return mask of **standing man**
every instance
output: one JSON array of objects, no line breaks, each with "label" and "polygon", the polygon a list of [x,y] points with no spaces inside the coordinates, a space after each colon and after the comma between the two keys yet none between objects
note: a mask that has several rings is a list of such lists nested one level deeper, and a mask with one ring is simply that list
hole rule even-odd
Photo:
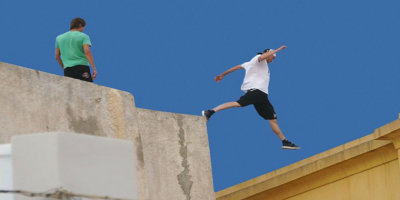
[{"label": "standing man", "polygon": [[[56,59],[64,71],[64,76],[91,82],[97,77],[97,73],[92,54],[90,50],[91,42],[89,36],[83,32],[86,22],[81,18],[76,18],[71,21],[70,27],[70,31],[62,34],[56,37],[56,44],[55,55]],[[89,63],[93,69],[93,76],[90,72]]]},{"label": "standing man", "polygon": [[240,69],[245,69],[246,73],[241,89],[247,93],[241,97],[237,102],[228,102],[220,105],[210,110],[203,110],[202,114],[207,120],[216,112],[235,107],[242,107],[253,104],[256,110],[260,116],[269,121],[269,123],[273,131],[281,140],[283,149],[300,149],[300,147],[287,140],[278,126],[276,114],[272,105],[268,99],[268,89],[270,78],[270,72],[267,64],[270,63],[276,58],[276,53],[286,48],[286,46],[282,46],[276,50],[270,49],[265,49],[263,53],[259,53],[248,62],[236,66],[215,77],[215,81],[218,82],[222,80],[226,75]]}]

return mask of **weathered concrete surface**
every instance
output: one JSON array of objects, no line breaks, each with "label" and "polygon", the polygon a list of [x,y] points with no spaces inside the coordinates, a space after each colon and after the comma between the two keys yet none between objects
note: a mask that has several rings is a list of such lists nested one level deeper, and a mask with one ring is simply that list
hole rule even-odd
[{"label": "weathered concrete surface", "polygon": [[84,133],[93,135],[113,137],[124,139],[132,138],[137,131],[137,126],[135,123],[135,108],[133,96],[126,92],[100,86],[86,82],[58,76],[38,71],[20,67],[0,62],[0,143],[9,143],[11,136],[21,134],[56,131]]},{"label": "weathered concrete surface", "polygon": [[133,96],[129,93],[70,78],[63,77],[0,62],[0,144],[9,143],[12,136],[31,133],[48,132],[72,132],[131,140],[136,145],[137,161],[136,171],[138,187],[137,191],[140,200],[203,200],[214,199],[210,159],[205,120],[200,117],[160,112],[141,109],[136,109]]},{"label": "weathered concrete surface", "polygon": [[150,190],[146,191],[146,199],[166,199],[207,200],[216,199],[214,197],[209,146],[205,121],[202,117],[178,114],[147,110],[137,108],[138,119],[138,123],[142,145],[146,177],[146,184],[150,186]]}]

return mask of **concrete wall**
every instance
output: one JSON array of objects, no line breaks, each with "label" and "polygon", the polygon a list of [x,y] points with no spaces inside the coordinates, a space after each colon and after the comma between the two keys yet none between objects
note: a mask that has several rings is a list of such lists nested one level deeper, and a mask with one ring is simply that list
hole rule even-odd
[{"label": "concrete wall", "polygon": [[84,133],[101,136],[115,137],[123,139],[132,138],[137,131],[137,126],[135,118],[135,108],[133,96],[126,92],[104,87],[90,83],[28,69],[0,62],[0,143],[8,143],[12,135],[42,132],[48,132],[52,131]]},{"label": "concrete wall", "polygon": [[221,191],[216,194],[218,200],[235,200],[239,199],[258,200],[264,199],[317,200],[321,199],[330,200],[342,199],[345,200],[374,200],[378,199],[387,200],[395,200],[400,199],[400,167],[399,163],[400,147],[400,119],[399,119],[377,129],[371,134],[364,137],[293,164]]},{"label": "concrete wall", "polygon": [[31,133],[60,131],[61,132],[70,132],[131,140],[136,145],[137,161],[138,195],[140,200],[150,200],[169,199],[180,200],[215,199],[213,189],[210,158],[205,120],[202,117],[136,109],[133,96],[129,93],[69,78],[63,77],[0,62],[0,144],[9,143],[12,136]]},{"label": "concrete wall", "polygon": [[205,121],[202,117],[178,114],[154,111],[142,109],[137,109],[138,122],[143,149],[143,157],[146,173],[146,182],[151,190],[146,191],[145,195],[146,199],[175,199],[188,199],[208,200],[215,199],[213,189],[212,177],[208,139],[206,132],[206,128]]}]

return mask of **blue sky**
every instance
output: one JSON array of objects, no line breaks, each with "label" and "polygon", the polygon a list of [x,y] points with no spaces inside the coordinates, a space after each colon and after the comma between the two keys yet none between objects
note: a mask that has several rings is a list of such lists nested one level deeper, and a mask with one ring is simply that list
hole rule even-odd
[{"label": "blue sky", "polygon": [[237,100],[242,94],[240,87],[244,74],[244,70],[228,75],[221,83],[215,83],[212,78],[231,67],[249,60],[260,50],[287,45],[288,49],[282,50],[271,65],[270,100],[276,109],[280,126],[287,138],[302,146],[302,150],[296,151],[280,150],[280,140],[271,132],[267,122],[259,117],[252,106],[218,112],[208,123],[208,130],[215,190],[218,191],[282,167],[371,133],[377,128],[397,118],[400,111],[400,49],[400,0],[373,1],[369,0],[360,1],[339,0],[335,1],[307,0],[252,0],[248,1],[230,0],[213,1],[171,0],[118,0],[114,1],[96,0],[65,1],[43,0],[34,1],[24,0],[2,1],[0,3],[0,61],[60,75],[64,74],[54,58],[54,40],[57,35],[68,31],[70,19],[80,16],[87,21],[86,33],[91,37],[93,53],[98,72],[97,84],[124,90],[134,94],[137,107],[164,111],[199,115],[202,109],[211,108],[221,103]]}]

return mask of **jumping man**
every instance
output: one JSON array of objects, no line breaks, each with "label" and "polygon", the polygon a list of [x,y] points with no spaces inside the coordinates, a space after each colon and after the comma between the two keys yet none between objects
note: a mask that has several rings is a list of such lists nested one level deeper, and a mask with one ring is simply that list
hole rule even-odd
[{"label": "jumping man", "polygon": [[202,114],[207,120],[216,112],[235,107],[244,107],[253,104],[256,110],[260,116],[269,121],[269,123],[273,131],[281,140],[283,149],[300,149],[300,147],[289,141],[285,137],[279,127],[276,114],[272,105],[268,99],[268,89],[270,78],[270,72],[267,64],[270,63],[276,58],[276,53],[286,48],[286,46],[282,46],[276,50],[270,49],[265,49],[263,53],[259,53],[248,62],[236,66],[215,77],[215,81],[218,82],[222,80],[226,75],[240,69],[245,69],[246,72],[243,83],[241,87],[242,91],[246,92],[237,102],[228,102],[220,105],[210,110],[203,110]]}]

